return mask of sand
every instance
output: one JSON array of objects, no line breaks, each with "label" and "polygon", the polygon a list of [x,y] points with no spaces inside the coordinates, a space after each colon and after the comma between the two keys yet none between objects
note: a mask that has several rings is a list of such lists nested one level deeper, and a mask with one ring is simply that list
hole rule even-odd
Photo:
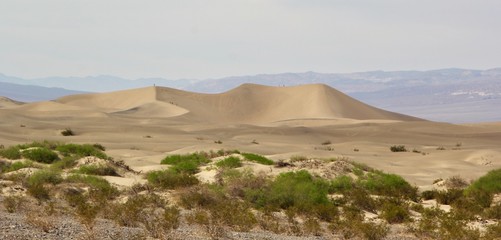
[{"label": "sand", "polygon": [[[475,179],[489,171],[501,167],[501,123],[493,123],[460,125],[432,122],[371,107],[325,85],[315,84],[291,87],[273,87],[245,84],[235,89],[221,94],[201,94],[160,87],[152,87],[108,93],[74,95],[50,101],[24,104],[0,98],[0,143],[6,146],[38,140],[52,140],[77,143],[99,143],[107,147],[107,154],[130,165],[135,170],[144,172],[165,167],[159,164],[161,159],[169,154],[223,149],[235,149],[262,154],[275,160],[286,159],[295,154],[312,158],[324,158],[343,157],[392,173],[399,174],[412,183],[425,188],[430,187],[435,179],[459,175],[467,179]],[[132,178],[109,178],[113,183],[127,185],[140,181]],[[409,152],[393,153],[388,148],[393,145],[405,145]],[[63,137],[59,132],[66,128],[71,128],[77,136]],[[436,150],[441,146],[446,150]],[[328,145],[321,144],[330,141]]]}]

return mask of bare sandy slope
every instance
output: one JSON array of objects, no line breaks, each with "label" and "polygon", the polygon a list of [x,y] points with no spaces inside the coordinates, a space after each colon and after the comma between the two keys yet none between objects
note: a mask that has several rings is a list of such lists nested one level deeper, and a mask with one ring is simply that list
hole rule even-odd
[{"label": "bare sandy slope", "polygon": [[[246,84],[231,91],[220,94],[199,94],[172,89],[155,87],[100,94],[85,94],[66,97],[49,102],[43,102],[0,108],[0,144],[7,145],[45,139],[81,143],[100,143],[108,147],[108,154],[118,160],[122,160],[138,171],[146,171],[163,167],[158,164],[166,154],[193,152],[203,150],[234,149],[266,155],[275,160],[286,159],[295,154],[315,158],[345,157],[388,172],[400,174],[413,183],[424,187],[430,186],[435,179],[459,175],[469,179],[477,178],[492,169],[501,168],[501,123],[466,125],[456,125],[425,121],[411,117],[378,109],[359,102],[327,86],[318,84],[290,87],[269,87]],[[393,153],[388,148],[393,145],[405,145],[410,152]],[[78,135],[70,137],[61,136],[60,131],[69,127]],[[140,180],[128,178],[123,184],[128,185]],[[220,140],[223,144],[215,144],[215,140]],[[120,179],[111,179],[116,183],[120,183]],[[436,150],[441,146],[446,150]],[[321,144],[330,141],[328,145]]]},{"label": "bare sandy slope", "polygon": [[0,108],[6,108],[18,106],[24,104],[22,103],[5,97],[1,97],[0,95]]}]

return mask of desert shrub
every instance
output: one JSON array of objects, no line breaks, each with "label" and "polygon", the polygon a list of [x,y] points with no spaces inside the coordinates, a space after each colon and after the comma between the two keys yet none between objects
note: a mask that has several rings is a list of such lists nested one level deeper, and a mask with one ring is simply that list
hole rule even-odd
[{"label": "desert shrub", "polygon": [[31,149],[25,150],[22,152],[22,156],[26,158],[37,162],[46,163],[52,163],[57,160],[59,160],[59,158],[58,154],[49,149],[43,148],[35,148]]},{"label": "desert shrub", "polygon": [[96,200],[101,202],[107,199],[112,199],[118,194],[118,190],[113,186],[106,180],[102,178],[96,176],[76,174],[72,174],[66,178],[66,181],[72,183],[81,183],[86,185],[90,188],[89,192],[92,197]]},{"label": "desert shrub", "polygon": [[484,239],[501,239],[501,222],[496,223],[498,224],[494,224],[487,227],[487,231],[485,232]]},{"label": "desert shrub", "polygon": [[297,155],[293,155],[295,156],[291,156],[290,159],[291,162],[299,162],[308,160],[309,159],[305,156]]},{"label": "desert shrub", "polygon": [[14,162],[7,167],[4,171],[7,172],[17,171],[17,170],[25,168],[34,167],[35,167],[35,165],[32,161],[26,160],[28,161],[18,161]]},{"label": "desert shrub", "polygon": [[337,177],[331,181],[329,189],[329,192],[334,193],[332,192],[343,193],[349,191],[353,188],[355,184],[353,180],[350,176],[344,175]]},{"label": "desert shrub", "polygon": [[259,207],[264,207],[264,206],[284,209],[293,208],[298,209],[298,211],[307,213],[314,205],[331,204],[328,199],[327,196],[329,184],[324,180],[313,177],[310,173],[304,170],[296,172],[289,172],[278,175],[275,180],[271,182],[269,187],[261,190],[256,190],[247,192],[247,197],[250,197],[255,204]]},{"label": "desert shrub", "polygon": [[450,189],[451,188],[457,188],[462,189],[468,186],[468,183],[464,179],[459,176],[453,176],[445,180],[445,186]]},{"label": "desert shrub", "polygon": [[199,170],[199,166],[203,164],[208,163],[209,161],[206,156],[206,154],[200,153],[192,153],[194,154],[178,155],[174,155],[168,156],[161,161],[161,164],[168,164],[173,165],[172,169],[179,173],[196,174]]},{"label": "desert shrub", "polygon": [[390,198],[388,199],[383,200],[381,217],[391,224],[396,223],[402,223],[410,220],[410,213],[408,207],[409,206],[402,201],[398,199],[392,198]]},{"label": "desert shrub", "polygon": [[476,203],[474,199],[469,197],[461,197],[452,202],[451,204],[452,208],[452,212],[456,215],[456,218],[468,220],[472,220],[475,219],[476,215],[480,215],[483,211],[483,207]]},{"label": "desert shrub", "polygon": [[241,162],[240,158],[236,157],[230,157],[223,159],[216,163],[216,167],[217,166],[221,168],[237,168],[242,166],[242,162]]},{"label": "desert shrub", "polygon": [[488,218],[493,219],[501,220],[501,203],[499,203],[487,209],[486,210],[484,215]]},{"label": "desert shrub", "polygon": [[417,188],[412,186],[400,176],[393,174],[389,174],[377,171],[368,174],[363,178],[359,179],[359,184],[364,188],[373,193],[381,195],[396,197],[403,197],[408,199],[417,200],[418,193],[417,192]]},{"label": "desert shrub", "polygon": [[70,128],[66,128],[65,130],[61,131],[61,135],[66,136],[73,136],[75,135],[74,131]]},{"label": "desert shrub", "polygon": [[497,169],[495,170],[489,171],[487,174],[481,177],[472,183],[466,190],[466,194],[469,195],[480,192],[486,192],[492,194],[501,193],[501,169]]},{"label": "desert shrub", "polygon": [[405,146],[403,145],[393,145],[395,146],[391,146],[390,149],[393,152],[407,152],[407,150]]},{"label": "desert shrub", "polygon": [[165,170],[153,171],[146,173],[146,177],[149,183],[156,187],[167,189],[173,189],[191,186],[199,183],[198,179],[194,176],[188,173],[178,172],[171,169]]},{"label": "desert shrub", "polygon": [[345,198],[350,202],[352,206],[357,208],[358,209],[364,210],[369,212],[376,213],[377,208],[377,204],[375,200],[370,196],[368,191],[367,190],[360,187],[356,187],[351,190],[351,191],[344,193]]},{"label": "desert shrub", "polygon": [[17,145],[20,149],[37,148],[44,148],[52,150],[55,150],[59,143],[57,142],[45,140],[43,141],[34,141],[31,143]]},{"label": "desert shrub", "polygon": [[199,208],[207,208],[212,205],[214,205],[219,201],[225,197],[223,192],[215,190],[213,186],[204,184],[202,185],[198,185],[182,190],[179,195],[180,197],[180,205],[188,209]]},{"label": "desert shrub", "polygon": [[14,160],[19,159],[21,158],[21,154],[20,149],[18,146],[12,146],[10,147],[5,149],[1,149],[0,152],[0,156],[4,157],[5,158]]},{"label": "desert shrub", "polygon": [[444,214],[439,220],[439,226],[438,231],[440,239],[455,240],[459,239],[470,240],[480,239],[480,231],[468,226],[465,221],[457,218],[452,212],[448,214]]},{"label": "desert shrub", "polygon": [[389,232],[389,228],[387,225],[383,224],[378,224],[371,222],[366,222],[356,225],[357,230],[360,231],[360,232],[364,239],[371,240],[379,240],[383,239],[387,236]]},{"label": "desert shrub", "polygon": [[255,190],[259,191],[267,187],[269,183],[268,177],[264,174],[260,174],[256,175],[249,169],[244,169],[240,171],[236,169],[220,169],[215,177],[217,183],[222,187],[226,194],[235,197],[245,198],[247,193]]},{"label": "desert shrub", "polygon": [[454,202],[463,196],[463,190],[459,189],[450,189],[446,190],[442,190],[437,192],[436,195],[436,199],[438,203],[448,205],[452,204]]},{"label": "desert shrub", "polygon": [[220,223],[230,227],[235,230],[247,232],[251,229],[257,224],[257,220],[255,216],[252,212],[250,207],[247,203],[233,199],[223,197],[213,205],[209,205],[208,209],[213,222]]},{"label": "desert shrub", "polygon": [[439,146],[439,148],[438,146],[436,150],[439,150],[442,151],[447,149],[443,146]]},{"label": "desert shrub", "polygon": [[66,156],[68,157],[64,157],[61,159],[56,161],[51,164],[51,168],[58,170],[66,169],[69,168],[74,167],[77,163],[78,157],[72,156]]},{"label": "desert shrub", "polygon": [[77,156],[81,157],[92,156],[97,157],[103,159],[107,159],[109,158],[100,148],[90,144],[81,144],[83,145],[75,144],[65,144],[57,146],[56,150],[60,152],[63,156]]},{"label": "desert shrub", "polygon": [[323,145],[329,145],[333,143],[329,140],[327,140],[321,143]]},{"label": "desert shrub", "polygon": [[82,165],[74,172],[77,173],[90,175],[107,176],[119,176],[119,175],[114,168],[106,165]]},{"label": "desert shrub", "polygon": [[47,184],[51,184],[55,185],[61,183],[63,180],[60,173],[54,171],[46,170],[39,170],[28,177],[25,183],[29,194],[34,197],[40,201],[51,199],[50,198],[49,190],[43,185]]},{"label": "desert shrub", "polygon": [[25,199],[24,199],[20,196],[10,195],[12,196],[5,196],[3,199],[3,204],[5,208],[9,213],[13,213],[20,209],[25,201]]},{"label": "desert shrub", "polygon": [[249,161],[256,162],[265,165],[273,165],[274,163],[273,161],[263,156],[257,154],[249,153],[241,153],[242,156]]},{"label": "desert shrub", "polygon": [[426,190],[421,193],[421,198],[424,200],[428,200],[435,199],[438,193],[437,194],[437,190]]},{"label": "desert shrub", "polygon": [[105,145],[104,147],[102,144],[96,143],[92,145],[94,148],[102,151],[106,151]]},{"label": "desert shrub", "polygon": [[7,169],[12,165],[9,162],[5,161],[4,161],[0,159],[0,174],[4,172],[7,172]]}]

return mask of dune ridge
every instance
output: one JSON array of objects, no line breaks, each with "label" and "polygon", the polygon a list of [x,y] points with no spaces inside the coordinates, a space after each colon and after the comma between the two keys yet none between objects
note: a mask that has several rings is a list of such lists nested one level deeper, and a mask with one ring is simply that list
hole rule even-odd
[{"label": "dune ridge", "polygon": [[165,87],[150,87],[105,93],[81,94],[63,97],[50,102],[42,102],[25,105],[26,110],[56,111],[67,110],[77,111],[82,110],[122,116],[160,118],[169,118],[181,116],[187,121],[215,123],[234,123],[259,124],[298,119],[340,119],[375,120],[417,121],[421,119],[387,111],[370,106],[354,99],[326,85],[320,84],[313,84],[288,87],[274,87],[252,84],[244,84],[234,89],[220,94],[206,94],[189,92]]}]

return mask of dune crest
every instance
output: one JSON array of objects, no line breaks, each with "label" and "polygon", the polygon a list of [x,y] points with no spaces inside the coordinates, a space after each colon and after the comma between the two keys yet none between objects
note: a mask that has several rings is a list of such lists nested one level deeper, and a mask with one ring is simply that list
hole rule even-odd
[{"label": "dune crest", "polygon": [[303,119],[311,120],[342,119],[367,120],[416,121],[421,119],[387,111],[370,106],[354,99],[326,85],[320,84],[314,84],[286,87],[274,87],[252,84],[244,84],[234,89],[220,94],[206,94],[190,92],[163,87],[151,87],[127,90],[108,93],[82,94],[63,97],[51,102],[44,102],[29,104],[24,108],[31,111],[66,110],[82,110],[127,117],[169,118],[183,116],[183,121],[193,122],[224,123],[263,124],[283,121]]},{"label": "dune crest", "polygon": [[18,106],[24,104],[24,103],[13,100],[9,98],[0,96],[0,108],[6,108]]}]

